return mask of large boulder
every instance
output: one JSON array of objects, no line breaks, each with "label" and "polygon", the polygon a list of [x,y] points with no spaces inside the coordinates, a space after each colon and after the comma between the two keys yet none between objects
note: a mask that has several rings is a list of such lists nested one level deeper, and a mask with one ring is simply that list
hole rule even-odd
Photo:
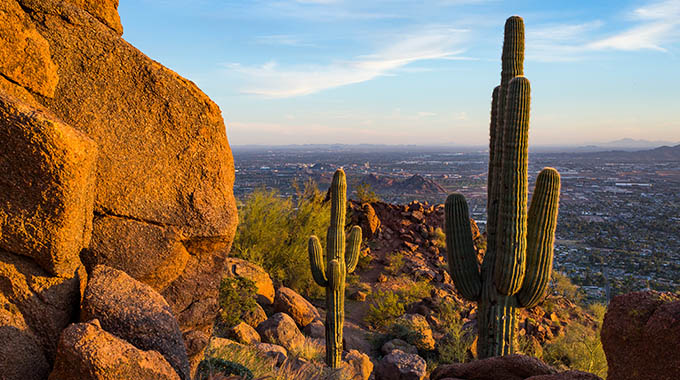
[{"label": "large boulder", "polygon": [[89,244],[92,227],[95,164],[97,149],[93,141],[84,134],[57,119],[42,109],[29,106],[0,92],[0,140],[2,144],[0,151],[0,248],[31,258],[49,273],[56,276],[71,276],[81,264],[79,257],[80,250]]},{"label": "large boulder", "polygon": [[254,282],[257,289],[257,300],[259,304],[267,306],[273,304],[275,297],[275,292],[273,282],[270,276],[264,269],[257,265],[242,259],[236,258],[226,258],[225,265],[226,270],[224,276],[227,277],[242,277]]},{"label": "large boulder", "polygon": [[557,371],[537,358],[521,355],[510,355],[506,356],[496,357],[473,361],[468,363],[459,363],[439,366],[430,375],[430,380],[443,380],[449,378],[465,380],[495,380],[499,379],[510,380],[524,380],[533,376],[554,375]]},{"label": "large boulder", "polygon": [[[10,206],[12,210],[0,209],[0,248],[34,258],[49,274],[72,278],[79,265],[78,253],[88,242],[94,213],[93,245],[81,255],[90,270],[99,264],[115,267],[152,286],[164,296],[175,314],[194,357],[198,359],[210,333],[217,306],[218,286],[236,226],[236,209],[232,189],[234,177],[233,161],[220,109],[191,82],[146,56],[121,38],[122,28],[117,11],[118,0],[3,0],[0,4],[0,79],[0,94],[35,110],[30,119],[18,119],[11,114],[28,114],[18,105],[0,115],[0,139],[3,143],[0,162],[0,207]],[[32,143],[32,149],[18,149],[24,156],[10,157],[5,141],[13,147],[22,139]],[[30,197],[41,185],[51,204],[40,203]],[[16,133],[16,123],[25,121],[24,134]],[[45,165],[30,156],[44,152]],[[23,182],[12,173],[28,173]],[[17,220],[25,220],[26,230],[18,228]],[[44,150],[52,141],[54,150]],[[10,119],[13,129],[4,128]]]},{"label": "large boulder", "polygon": [[74,379],[85,380],[179,380],[180,378],[161,354],[155,351],[144,351],[125,341],[103,330],[97,320],[86,323],[73,324],[63,331],[60,341],[56,361],[48,380],[70,380]]},{"label": "large boulder", "polygon": [[375,380],[421,380],[425,378],[426,374],[426,363],[424,359],[418,355],[406,353],[399,350],[395,350],[383,357],[378,364],[375,371]]},{"label": "large boulder", "polygon": [[295,322],[302,328],[306,327],[309,324],[316,319],[320,319],[320,315],[317,309],[308,301],[302,296],[291,289],[285,287],[281,287],[276,291],[276,295],[274,301],[274,311],[285,313],[292,317]]},{"label": "large boulder", "polygon": [[343,352],[343,367],[345,373],[349,379],[360,380],[369,380],[373,370],[374,365],[371,361],[369,356],[356,350],[351,350]]},{"label": "large boulder", "polygon": [[637,292],[620,295],[613,298],[608,307],[601,332],[601,338],[608,364],[608,379],[624,380],[631,379],[641,380],[650,379],[664,380],[680,379],[680,346],[680,296],[671,293],[649,292]]},{"label": "large boulder", "polygon": [[228,332],[228,337],[240,343],[249,345],[251,344],[260,343],[261,339],[259,335],[256,330],[245,322],[241,322],[232,328]]},{"label": "large boulder", "polygon": [[260,335],[263,342],[281,345],[289,351],[297,352],[302,347],[305,342],[305,338],[298,328],[293,319],[285,313],[276,313],[258,326],[257,331]]},{"label": "large boulder", "polygon": [[99,265],[91,273],[85,292],[81,308],[81,320],[86,321],[98,319],[103,329],[143,350],[153,350],[161,353],[172,366],[182,379],[189,380],[190,376],[189,364],[180,329],[171,309],[162,296],[149,286],[133,279],[125,273],[119,270]]}]

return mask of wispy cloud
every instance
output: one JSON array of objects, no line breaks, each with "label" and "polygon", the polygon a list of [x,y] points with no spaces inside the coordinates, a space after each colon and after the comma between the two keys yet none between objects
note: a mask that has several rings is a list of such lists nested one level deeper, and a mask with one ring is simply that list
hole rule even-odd
[{"label": "wispy cloud", "polygon": [[631,16],[632,19],[641,22],[641,24],[612,36],[590,43],[587,47],[591,49],[613,49],[630,51],[647,49],[651,50],[666,51],[663,45],[677,40],[680,36],[680,0],[664,0],[636,9]]},{"label": "wispy cloud", "polygon": [[249,84],[241,92],[273,98],[281,98],[305,95],[336,87],[368,81],[377,77],[390,74],[395,70],[417,61],[451,58],[461,54],[463,49],[454,49],[461,41],[466,31],[452,28],[435,28],[404,37],[369,55],[358,56],[348,60],[337,60],[326,65],[317,64],[297,65],[282,67],[274,61],[258,66],[249,66],[238,64],[229,64],[227,69],[240,73]]},{"label": "wispy cloud", "polygon": [[643,50],[668,51],[665,46],[680,40],[680,0],[663,0],[650,3],[645,6],[635,9],[624,17],[628,27],[622,30],[609,35],[603,34],[602,30],[606,23],[599,20],[584,23],[574,24],[544,25],[537,28],[527,30],[527,58],[542,61],[568,61],[584,59],[589,53],[606,50],[636,51]]}]

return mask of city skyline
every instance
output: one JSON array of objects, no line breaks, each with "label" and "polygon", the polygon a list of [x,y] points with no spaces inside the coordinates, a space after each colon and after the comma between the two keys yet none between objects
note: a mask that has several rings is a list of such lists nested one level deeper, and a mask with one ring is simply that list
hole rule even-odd
[{"label": "city skyline", "polygon": [[680,111],[675,90],[680,84],[677,71],[680,36],[680,0],[607,2],[593,4],[583,1],[566,3],[525,1],[511,3],[489,0],[432,0],[416,6],[406,1],[361,2],[350,0],[320,0],[232,2],[200,1],[189,4],[173,0],[146,0],[136,4],[123,0],[119,6],[125,39],[155,59],[193,81],[221,107],[232,145],[263,144],[326,144],[339,143],[484,145],[487,141],[491,90],[499,82],[503,24],[507,17],[516,13],[525,19],[527,37],[525,75],[532,81],[532,108],[531,141],[538,145],[582,145],[628,138],[649,140],[680,141]]}]

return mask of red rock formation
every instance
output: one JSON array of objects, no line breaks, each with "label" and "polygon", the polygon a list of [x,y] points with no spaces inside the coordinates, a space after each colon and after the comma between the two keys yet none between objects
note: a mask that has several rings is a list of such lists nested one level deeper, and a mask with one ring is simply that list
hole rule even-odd
[{"label": "red rock formation", "polygon": [[607,309],[601,333],[601,338],[608,364],[608,380],[645,380],[649,379],[662,380],[680,379],[680,319],[680,296],[670,293],[662,293],[652,291],[628,293],[614,297]]}]

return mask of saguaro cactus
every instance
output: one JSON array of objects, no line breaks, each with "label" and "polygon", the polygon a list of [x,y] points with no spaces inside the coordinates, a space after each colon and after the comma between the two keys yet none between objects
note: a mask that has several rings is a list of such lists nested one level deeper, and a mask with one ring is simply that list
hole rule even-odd
[{"label": "saguaro cactus", "polygon": [[559,172],[552,168],[545,168],[539,173],[530,207],[527,212],[528,154],[528,139],[530,96],[530,82],[523,76],[524,26],[521,18],[514,16],[506,21],[501,84],[493,91],[490,132],[490,153],[488,187],[487,250],[480,271],[473,245],[467,201],[461,194],[450,194],[445,203],[446,229],[446,241],[450,273],[457,288],[465,298],[478,303],[478,356],[482,358],[510,354],[515,352],[517,322],[517,308],[534,306],[540,302],[548,285],[552,266],[554,235],[557,217],[560,186]]},{"label": "saguaro cactus", "polygon": [[331,220],[327,235],[326,258],[326,264],[324,264],[321,244],[316,236],[311,236],[308,243],[309,256],[313,277],[318,284],[326,289],[326,317],[325,330],[326,352],[326,363],[333,368],[338,367],[341,362],[344,316],[344,298],[346,273],[352,273],[357,265],[362,234],[361,228],[357,226],[352,227],[348,241],[348,252],[345,248],[346,182],[345,173],[341,168],[335,172],[332,182],[330,191],[331,197]]}]

